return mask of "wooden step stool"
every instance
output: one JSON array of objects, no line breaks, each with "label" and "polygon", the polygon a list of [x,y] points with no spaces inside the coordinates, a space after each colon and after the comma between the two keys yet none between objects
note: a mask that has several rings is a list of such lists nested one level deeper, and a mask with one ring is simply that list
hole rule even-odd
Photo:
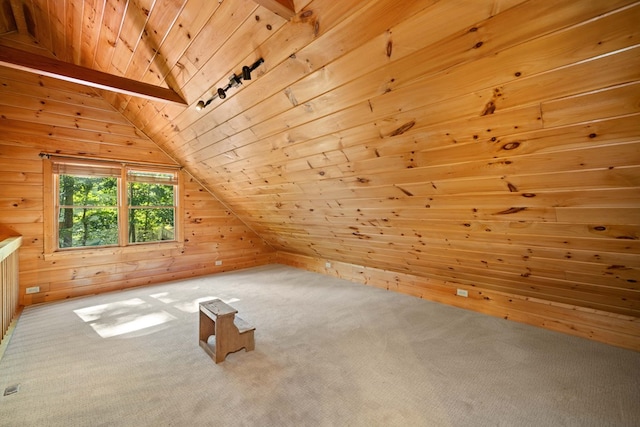
[{"label": "wooden step stool", "polygon": [[[200,314],[199,344],[215,362],[216,364],[225,360],[227,354],[237,351],[243,348],[247,351],[251,351],[255,349],[254,334],[255,327],[251,326],[239,317],[236,317],[237,310],[225,303],[219,299],[199,303]],[[213,335],[215,336],[215,346],[208,345],[208,338]]]}]

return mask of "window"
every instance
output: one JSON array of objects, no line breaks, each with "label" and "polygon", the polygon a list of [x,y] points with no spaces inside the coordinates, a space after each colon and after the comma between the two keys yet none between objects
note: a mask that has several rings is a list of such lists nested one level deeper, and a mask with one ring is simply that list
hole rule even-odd
[{"label": "window", "polygon": [[128,229],[128,243],[135,243],[174,240],[175,218],[175,174],[153,171],[127,170]]},{"label": "window", "polygon": [[177,242],[180,234],[178,225],[179,171],[174,169],[113,163],[64,160],[49,160],[53,199],[51,228],[53,237],[48,245],[50,252],[74,248],[119,247],[162,242]]}]

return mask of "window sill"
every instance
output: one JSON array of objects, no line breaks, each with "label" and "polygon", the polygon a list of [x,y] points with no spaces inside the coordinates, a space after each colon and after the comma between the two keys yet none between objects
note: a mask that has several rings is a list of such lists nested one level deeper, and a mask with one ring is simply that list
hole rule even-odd
[{"label": "window sill", "polygon": [[184,249],[184,242],[172,241],[170,242],[137,244],[128,246],[124,246],[100,247],[66,249],[43,254],[45,260],[70,258],[85,257],[111,255],[117,255],[152,251],[180,249]]}]

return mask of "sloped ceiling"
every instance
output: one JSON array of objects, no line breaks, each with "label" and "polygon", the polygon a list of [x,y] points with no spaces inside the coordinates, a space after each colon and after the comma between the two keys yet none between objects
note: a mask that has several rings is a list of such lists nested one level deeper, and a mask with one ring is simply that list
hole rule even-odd
[{"label": "sloped ceiling", "polygon": [[[36,52],[43,51],[65,61],[175,90],[188,101],[187,107],[103,92],[105,99],[202,182],[276,249],[550,300],[637,316],[640,310],[638,229],[640,49],[638,45],[640,6],[630,1],[521,0],[467,1],[327,0],[295,1],[296,15],[288,21],[250,0],[1,0],[0,32],[2,44]],[[259,57],[265,61],[244,84],[198,113],[194,107]]]}]

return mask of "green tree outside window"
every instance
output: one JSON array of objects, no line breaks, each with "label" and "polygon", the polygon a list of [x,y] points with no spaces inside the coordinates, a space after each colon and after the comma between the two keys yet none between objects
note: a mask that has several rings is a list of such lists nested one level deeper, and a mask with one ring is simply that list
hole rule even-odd
[{"label": "green tree outside window", "polygon": [[[87,247],[114,246],[175,240],[177,171],[168,172],[132,169],[122,165],[91,169],[91,166],[72,164],[59,164],[54,168],[58,173],[57,201],[58,207],[58,249]],[[120,205],[120,192],[126,192],[125,206]],[[119,242],[120,235],[128,242]]]},{"label": "green tree outside window", "polygon": [[161,184],[142,182],[129,182],[128,187],[129,219],[129,243],[147,242],[169,240],[174,240],[174,230],[175,212],[173,207],[174,203],[174,186]]},{"label": "green tree outside window", "polygon": [[112,177],[85,177],[62,175],[60,179],[60,188],[59,195],[60,199],[59,228],[59,248],[65,248],[91,246],[97,246],[118,245],[118,239],[117,179]]}]

